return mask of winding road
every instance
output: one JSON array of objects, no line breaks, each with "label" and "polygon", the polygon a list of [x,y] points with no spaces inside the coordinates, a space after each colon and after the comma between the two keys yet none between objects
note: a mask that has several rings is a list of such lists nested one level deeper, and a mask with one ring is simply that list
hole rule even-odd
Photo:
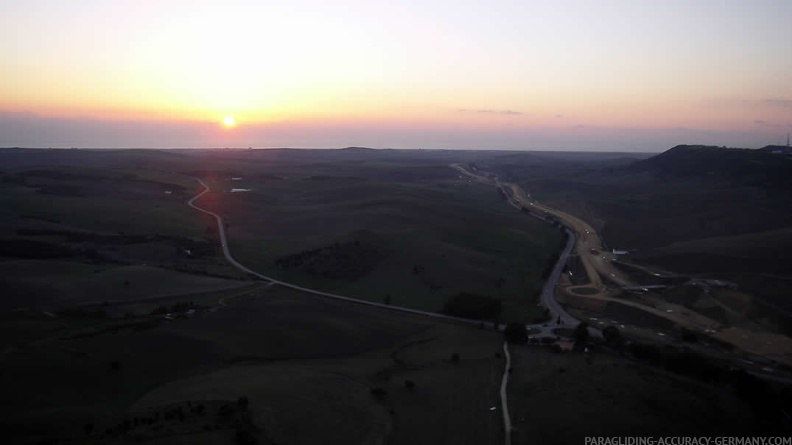
[{"label": "winding road", "polygon": [[[209,186],[201,179],[193,177],[205,189],[187,201],[189,206],[214,218],[217,224],[223,254],[227,261],[239,270],[257,277],[270,283],[311,294],[343,301],[407,313],[472,324],[481,324],[480,320],[467,319],[372,302],[307,288],[279,280],[256,272],[237,261],[231,253],[222,217],[216,213],[198,206],[194,202],[210,191]],[[530,325],[526,326],[540,330],[543,335],[553,335],[552,330],[558,327],[557,321],[569,326],[577,323],[577,319],[568,314],[554,298],[554,293],[556,285],[570,252],[575,244],[575,237],[570,231],[567,244],[562,252],[541,293],[541,300],[548,310],[552,318],[550,322],[543,324]],[[508,407],[506,390],[511,362],[508,345],[504,342],[504,350],[506,361],[500,392],[506,445],[510,445],[512,427]],[[520,207],[511,202],[516,207]]]},{"label": "winding road", "polygon": [[[650,313],[691,329],[703,331],[711,330],[720,325],[716,321],[690,310],[675,306],[671,310],[659,311],[652,307],[613,296],[613,289],[606,286],[604,279],[620,288],[630,288],[636,285],[624,277],[624,273],[614,266],[615,257],[608,252],[603,252],[602,241],[593,228],[586,222],[565,212],[546,206],[533,199],[516,184],[500,182],[495,175],[484,172],[472,172],[457,164],[452,164],[451,167],[478,182],[498,187],[508,198],[511,205],[517,208],[527,210],[533,215],[541,219],[555,218],[564,224],[570,231],[574,232],[575,248],[586,272],[589,282],[582,285],[568,285],[561,288],[564,295],[570,298],[597,300],[628,306]],[[541,299],[556,318],[560,307],[553,295],[546,295],[547,285]],[[560,275],[554,274],[548,282],[554,284]],[[656,272],[643,268],[647,272],[660,277]],[[579,289],[590,292],[574,292]],[[566,254],[561,259],[566,260]],[[548,335],[545,330],[542,335]],[[561,320],[566,322],[566,317]]]},{"label": "winding road", "polygon": [[204,190],[186,202],[189,206],[199,211],[209,215],[215,218],[218,228],[223,255],[229,263],[238,269],[273,284],[315,295],[338,300],[396,311],[471,324],[479,325],[482,321],[450,316],[431,312],[417,310],[368,301],[308,288],[282,281],[275,278],[258,273],[238,262],[231,254],[222,217],[218,214],[202,208],[195,204],[195,201],[211,190],[206,183],[200,179],[192,177],[204,187]]}]

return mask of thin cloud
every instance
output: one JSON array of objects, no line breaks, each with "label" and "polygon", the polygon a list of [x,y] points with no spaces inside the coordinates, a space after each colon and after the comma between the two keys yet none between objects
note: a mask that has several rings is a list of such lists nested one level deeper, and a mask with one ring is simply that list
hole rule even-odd
[{"label": "thin cloud", "polygon": [[786,99],[763,99],[762,103],[767,105],[785,108],[792,108],[792,100]]},{"label": "thin cloud", "polygon": [[764,120],[758,119],[753,121],[754,124],[761,127],[770,129],[777,128],[782,129],[790,127],[792,127],[792,124],[786,124],[772,123]]},{"label": "thin cloud", "polygon": [[709,105],[721,107],[722,106],[738,106],[743,107],[745,106],[777,108],[792,108],[792,99],[776,98],[754,99],[743,99],[721,98],[710,100],[704,102]]},{"label": "thin cloud", "polygon": [[458,109],[457,112],[472,113],[489,114],[512,115],[523,115],[524,113],[519,111],[509,110],[482,109],[473,109],[475,110],[467,109]]}]

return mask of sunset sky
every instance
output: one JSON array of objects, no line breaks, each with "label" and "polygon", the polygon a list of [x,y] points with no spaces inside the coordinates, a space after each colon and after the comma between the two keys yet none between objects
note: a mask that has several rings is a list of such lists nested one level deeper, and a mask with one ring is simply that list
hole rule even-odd
[{"label": "sunset sky", "polygon": [[756,147],[784,142],[792,126],[792,1],[716,1],[674,0],[656,1],[402,0],[398,1],[292,0],[287,1],[47,0],[0,0],[0,146],[57,147],[332,147],[505,149],[660,150],[685,143]]}]

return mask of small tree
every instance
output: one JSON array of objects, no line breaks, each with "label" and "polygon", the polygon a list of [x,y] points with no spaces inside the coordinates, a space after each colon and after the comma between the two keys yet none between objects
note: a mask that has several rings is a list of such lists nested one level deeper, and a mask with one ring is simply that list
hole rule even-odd
[{"label": "small tree", "polygon": [[379,387],[375,387],[375,388],[370,389],[370,394],[376,398],[380,399],[384,398],[387,394],[387,391],[383,388]]},{"label": "small tree", "polygon": [[697,342],[698,340],[698,336],[695,332],[688,330],[684,330],[681,335],[681,338],[683,342]]},{"label": "small tree", "polygon": [[527,343],[528,339],[527,332],[524,325],[520,323],[514,322],[506,325],[504,331],[504,335],[505,341],[511,344],[523,344]]},{"label": "small tree", "polygon": [[450,359],[451,363],[458,364],[460,361],[460,355],[457,353],[453,353]]},{"label": "small tree", "polygon": [[589,339],[588,324],[587,322],[583,321],[576,327],[573,333],[573,337],[576,345],[581,347],[585,345]]},{"label": "small tree", "polygon": [[617,346],[621,341],[621,337],[619,329],[612,325],[609,325],[603,329],[602,333],[605,341],[609,346]]}]

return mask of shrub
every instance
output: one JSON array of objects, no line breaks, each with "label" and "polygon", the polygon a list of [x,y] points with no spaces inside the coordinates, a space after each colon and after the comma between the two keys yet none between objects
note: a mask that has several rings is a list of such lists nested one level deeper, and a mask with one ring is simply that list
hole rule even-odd
[{"label": "shrub", "polygon": [[573,336],[576,346],[582,346],[586,344],[589,338],[588,325],[589,324],[584,321],[579,324],[575,329],[573,333]]},{"label": "shrub", "polygon": [[241,445],[254,445],[258,443],[255,436],[251,431],[241,428],[236,430],[235,437],[235,443]]},{"label": "shrub", "polygon": [[524,325],[520,323],[515,322],[507,324],[504,330],[504,335],[505,341],[511,344],[523,344],[527,343],[528,339],[527,332]]},{"label": "shrub", "polygon": [[682,332],[681,336],[681,340],[684,342],[689,342],[693,343],[698,341],[698,336],[695,332],[687,330],[686,330]]},{"label": "shrub", "polygon": [[612,325],[609,325],[603,329],[602,333],[605,341],[608,345],[613,346],[618,345],[621,341],[621,335],[619,329]]},{"label": "shrub", "polygon": [[465,318],[478,319],[491,319],[497,317],[500,313],[502,309],[502,304],[500,300],[490,296],[463,292],[449,298],[444,305],[443,312],[449,315]]},{"label": "shrub", "polygon": [[370,390],[370,394],[375,397],[379,399],[383,398],[387,396],[387,392],[384,388],[380,387],[375,387]]},{"label": "shrub", "polygon": [[237,406],[243,411],[247,411],[249,405],[249,401],[248,397],[244,396],[238,398],[237,402]]}]

